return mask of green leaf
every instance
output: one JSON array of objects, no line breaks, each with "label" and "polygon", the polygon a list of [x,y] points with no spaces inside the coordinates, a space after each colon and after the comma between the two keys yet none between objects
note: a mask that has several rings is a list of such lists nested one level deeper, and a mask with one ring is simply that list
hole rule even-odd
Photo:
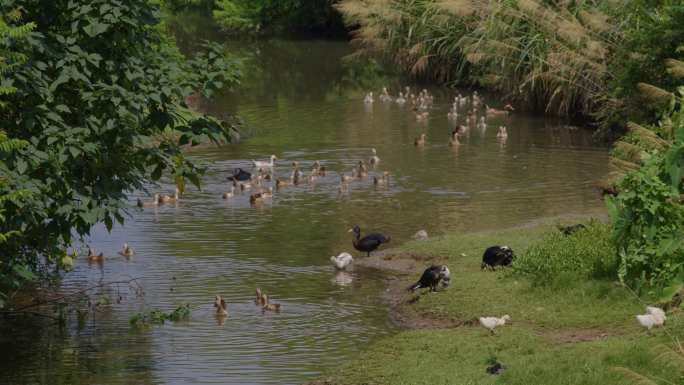
[{"label": "green leaf", "polygon": [[84,27],[83,28],[84,32],[89,36],[92,37],[90,38],[95,37],[100,34],[105,32],[109,29],[110,25],[109,24],[94,22]]}]

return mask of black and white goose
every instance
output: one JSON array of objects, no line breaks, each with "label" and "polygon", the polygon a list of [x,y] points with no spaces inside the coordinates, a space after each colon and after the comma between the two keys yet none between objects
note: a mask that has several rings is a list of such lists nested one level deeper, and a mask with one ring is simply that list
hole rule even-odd
[{"label": "black and white goose", "polygon": [[510,247],[506,246],[493,246],[486,249],[482,257],[481,270],[488,268],[495,269],[496,266],[510,266],[515,258],[513,251]]},{"label": "black and white goose", "polygon": [[432,265],[425,270],[419,280],[408,288],[409,291],[414,291],[421,288],[428,288],[432,291],[437,291],[438,284],[442,283],[443,287],[447,287],[450,283],[450,271],[446,265]]}]

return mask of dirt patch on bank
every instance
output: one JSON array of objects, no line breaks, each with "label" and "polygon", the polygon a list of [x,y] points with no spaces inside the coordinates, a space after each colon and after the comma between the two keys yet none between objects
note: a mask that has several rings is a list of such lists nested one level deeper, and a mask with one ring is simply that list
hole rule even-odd
[{"label": "dirt patch on bank", "polygon": [[438,261],[446,258],[429,256],[431,257],[422,256],[416,253],[396,252],[390,250],[378,252],[369,257],[355,259],[354,264],[361,266],[376,269],[388,272],[403,274],[413,274],[418,272],[422,272],[426,265],[434,261]]},{"label": "dirt patch on bank", "polygon": [[615,335],[608,330],[598,328],[594,329],[568,329],[546,330],[540,332],[541,336],[553,343],[560,344],[586,342],[588,342],[606,339]]},{"label": "dirt patch on bank", "polygon": [[383,252],[379,252],[369,257],[356,259],[354,263],[365,268],[377,269],[387,273],[386,282],[387,288],[384,292],[383,298],[388,304],[390,310],[389,315],[392,322],[399,327],[411,329],[434,329],[453,328],[472,324],[478,321],[447,318],[416,312],[411,305],[417,302],[425,295],[432,295],[428,292],[424,291],[412,293],[407,290],[409,282],[413,279],[418,279],[427,265],[446,259],[445,257],[435,256],[428,257],[415,253],[397,252],[389,250]]}]

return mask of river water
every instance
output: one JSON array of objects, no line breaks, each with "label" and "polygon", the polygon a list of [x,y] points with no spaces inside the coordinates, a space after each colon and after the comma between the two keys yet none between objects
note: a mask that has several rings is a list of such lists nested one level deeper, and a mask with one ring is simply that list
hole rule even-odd
[{"label": "river water", "polygon": [[[249,53],[243,86],[201,106],[211,114],[237,113],[246,121],[246,138],[241,144],[193,151],[191,155],[209,165],[201,191],[190,188],[179,204],[132,212],[124,227],[116,227],[111,234],[97,227],[90,242],[109,257],[100,267],[80,260],[61,286],[67,292],[102,282],[137,278],[145,293],[137,292],[125,284],[94,290],[91,297],[102,304],[78,326],[72,313],[64,329],[29,320],[0,327],[0,384],[298,384],[311,379],[358,353],[370,342],[394,330],[379,294],[384,290],[382,274],[358,268],[348,273],[336,273],[328,260],[331,255],[352,250],[349,228],[358,223],[364,231],[381,231],[392,236],[392,245],[400,244],[421,228],[433,235],[508,227],[551,216],[592,211],[603,205],[592,184],[607,172],[607,150],[592,144],[590,132],[551,120],[522,114],[489,119],[486,129],[472,128],[460,138],[463,144],[455,150],[447,144],[451,124],[446,116],[453,95],[471,91],[429,87],[435,98],[428,122],[417,122],[411,108],[377,101],[370,107],[362,103],[365,89],[386,84],[392,91],[403,85],[418,86],[387,75],[374,66],[353,66],[340,59],[351,52],[345,41],[263,41],[235,47]],[[317,159],[330,171],[313,184],[284,188],[261,207],[250,207],[248,193],[223,200],[227,175],[235,166],[251,170],[250,159],[265,159],[273,153],[278,157],[276,175],[286,178],[295,159],[306,172]],[[388,188],[376,188],[369,179],[351,183],[348,193],[338,194],[339,175],[370,156],[373,147],[382,161],[374,172],[390,171],[391,181]],[[193,308],[188,320],[140,329],[129,326],[129,318],[137,312],[152,309],[170,310],[187,302]],[[264,313],[252,302],[255,288],[260,287],[284,307],[281,313]],[[215,294],[226,297],[230,315],[222,322],[214,317],[212,302]],[[123,242],[129,242],[137,253],[130,261],[116,256]],[[505,144],[496,137],[498,125],[507,125],[509,135]],[[417,149],[412,142],[421,133],[427,133],[427,144]],[[151,190],[171,192],[173,186],[167,181]],[[487,94],[484,99],[499,108],[504,103]]]}]

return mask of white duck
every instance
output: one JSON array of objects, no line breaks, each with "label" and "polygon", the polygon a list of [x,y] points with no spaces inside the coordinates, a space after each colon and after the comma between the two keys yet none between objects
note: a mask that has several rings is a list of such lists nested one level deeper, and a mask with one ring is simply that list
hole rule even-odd
[{"label": "white duck", "polygon": [[372,104],[374,101],[373,97],[373,93],[372,91],[367,94],[366,95],[364,99],[364,103],[368,104]]},{"label": "white duck", "polygon": [[376,165],[380,162],[380,158],[377,155],[376,149],[374,148],[371,149],[373,155],[371,157],[368,162],[372,165]]},{"label": "white duck", "polygon": [[510,320],[510,316],[505,314],[502,318],[492,317],[480,317],[479,320],[480,324],[487,329],[493,334],[496,327],[505,325],[506,321]]},{"label": "white duck", "polygon": [[275,164],[274,161],[278,159],[275,155],[271,155],[269,161],[252,161],[255,168],[273,168]]},{"label": "white duck", "polygon": [[663,325],[666,319],[665,313],[662,309],[655,307],[648,306],[650,307],[646,307],[646,314],[636,316],[637,320],[641,326],[645,327],[649,331],[654,327]]},{"label": "white duck", "polygon": [[402,105],[406,103],[406,100],[403,94],[403,93],[400,92],[399,95],[395,101],[397,102],[395,103]]},{"label": "white duck", "polygon": [[331,256],[330,259],[334,266],[339,270],[343,270],[349,266],[353,261],[353,259],[352,255],[346,252],[344,252],[336,256]]},{"label": "white duck", "polygon": [[667,319],[665,313],[662,309],[657,307],[647,306],[646,308],[647,314],[650,314],[663,320],[663,322]]}]

